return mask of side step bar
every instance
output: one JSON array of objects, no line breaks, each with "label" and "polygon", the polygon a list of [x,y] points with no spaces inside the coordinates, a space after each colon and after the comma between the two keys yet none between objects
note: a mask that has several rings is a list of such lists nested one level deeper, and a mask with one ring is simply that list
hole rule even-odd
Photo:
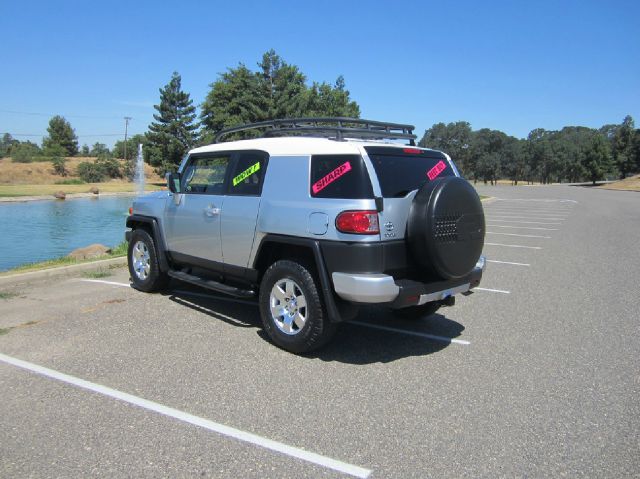
[{"label": "side step bar", "polygon": [[211,290],[239,298],[251,298],[255,296],[255,292],[252,290],[241,289],[218,282],[201,278],[197,276],[174,270],[169,270],[167,273],[170,277]]}]

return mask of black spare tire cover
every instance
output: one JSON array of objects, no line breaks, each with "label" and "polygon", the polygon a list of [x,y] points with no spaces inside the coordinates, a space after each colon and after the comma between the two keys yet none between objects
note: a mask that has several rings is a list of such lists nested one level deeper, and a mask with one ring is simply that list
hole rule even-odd
[{"label": "black spare tire cover", "polygon": [[444,279],[455,279],[463,277],[470,273],[475,266],[483,250],[485,231],[485,221],[481,200],[473,187],[464,179],[457,177],[443,177],[427,183],[419,190],[414,198],[409,215],[407,230],[409,248],[414,260],[427,269]]}]

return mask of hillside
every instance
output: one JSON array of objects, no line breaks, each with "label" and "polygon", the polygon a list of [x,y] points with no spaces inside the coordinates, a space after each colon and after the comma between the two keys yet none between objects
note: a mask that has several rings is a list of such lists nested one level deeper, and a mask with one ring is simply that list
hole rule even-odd
[{"label": "hillside", "polygon": [[598,187],[604,189],[620,190],[633,191],[640,191],[640,174],[612,183],[609,183]]},{"label": "hillside", "polygon": [[[47,185],[58,184],[66,180],[79,179],[76,172],[78,166],[81,162],[88,161],[95,161],[94,157],[73,157],[67,158],[66,167],[69,173],[65,178],[55,174],[51,162],[14,163],[10,158],[4,158],[0,160],[0,185]],[[164,182],[163,178],[155,174],[153,167],[145,164],[145,177],[147,182],[153,183]],[[123,183],[127,183],[127,180],[110,180],[110,182]],[[124,165],[124,161],[120,160],[121,165]]]}]

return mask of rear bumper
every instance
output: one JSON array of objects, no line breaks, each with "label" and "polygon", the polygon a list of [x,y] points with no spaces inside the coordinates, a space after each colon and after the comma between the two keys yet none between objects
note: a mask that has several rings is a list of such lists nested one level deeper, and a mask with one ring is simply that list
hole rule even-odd
[{"label": "rear bumper", "polygon": [[392,276],[384,274],[359,274],[336,272],[332,273],[334,289],[337,295],[345,300],[358,303],[390,303],[391,308],[400,308],[424,304],[429,302],[443,300],[456,294],[464,293],[479,285],[486,266],[485,258],[481,257],[473,271],[468,276],[455,280],[449,280],[430,283],[426,283],[410,280],[395,280]]}]

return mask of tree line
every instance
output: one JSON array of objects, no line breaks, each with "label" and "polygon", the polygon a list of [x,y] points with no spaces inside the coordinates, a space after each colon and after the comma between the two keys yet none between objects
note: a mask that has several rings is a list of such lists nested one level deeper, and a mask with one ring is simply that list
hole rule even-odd
[{"label": "tree line", "polygon": [[419,144],[426,147],[443,150],[453,158],[464,176],[475,181],[494,182],[500,179],[510,179],[513,183],[538,181],[542,183],[596,181],[609,177],[625,178],[631,173],[640,171],[640,130],[636,129],[632,116],[626,116],[620,124],[607,124],[598,129],[576,126],[568,126],[558,130],[533,129],[524,140],[507,135],[499,130],[483,129],[473,131],[468,122],[438,123],[426,130]]},{"label": "tree line", "polygon": [[[64,158],[70,156],[94,156],[99,159],[94,164],[87,162],[82,168],[84,176],[95,181],[105,177],[133,176],[132,161],[137,154],[137,144],[142,143],[146,162],[154,166],[159,174],[176,169],[186,152],[193,147],[211,143],[217,132],[225,128],[277,118],[335,116],[360,118],[360,107],[350,96],[343,77],[339,76],[333,84],[310,82],[298,67],[287,63],[273,50],[268,50],[253,70],[241,64],[224,72],[212,83],[198,114],[189,93],[183,91],[181,76],[175,71],[168,84],[159,89],[160,98],[147,132],[115,143],[113,150],[101,143],[79,147],[75,132],[67,120],[60,116],[53,117],[41,147],[29,141],[19,142],[6,133],[0,141],[0,156],[11,156],[14,161],[51,160],[56,172],[64,176],[66,172]],[[513,183],[538,181],[542,183],[595,181],[614,176],[624,177],[640,170],[640,130],[636,129],[632,117],[626,116],[621,124],[605,125],[598,129],[570,125],[557,131],[537,129],[531,131],[526,139],[519,139],[500,131],[485,128],[473,131],[469,122],[437,123],[425,131],[418,145],[444,151],[453,158],[464,176],[474,181],[494,182],[500,179],[510,179]],[[250,138],[256,132],[242,132],[230,138]],[[114,158],[128,159],[123,168],[118,168]]]}]

